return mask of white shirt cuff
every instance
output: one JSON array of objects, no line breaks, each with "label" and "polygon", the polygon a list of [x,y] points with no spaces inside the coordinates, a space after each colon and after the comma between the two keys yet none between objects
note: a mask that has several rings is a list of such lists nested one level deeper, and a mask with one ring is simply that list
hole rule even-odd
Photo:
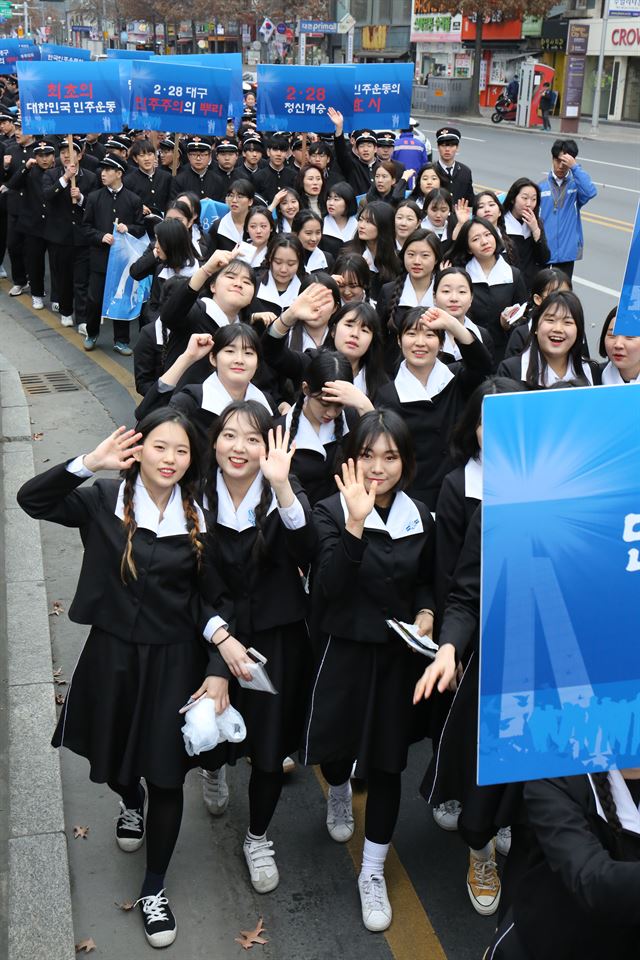
[{"label": "white shirt cuff", "polygon": [[203,631],[204,638],[210,643],[212,642],[212,637],[219,628],[223,627],[229,629],[227,624],[220,616],[210,618]]},{"label": "white shirt cuff", "polygon": [[285,333],[280,333],[276,328],[275,323],[270,324],[267,332],[269,336],[273,338],[278,340],[283,339],[287,336],[291,329],[292,328],[288,328]]},{"label": "white shirt cuff", "polygon": [[159,393],[171,392],[175,390],[175,385],[168,384],[164,382],[160,377],[157,382],[157,389]]},{"label": "white shirt cuff", "polygon": [[284,507],[278,506],[278,511],[285,527],[290,530],[300,529],[306,525],[306,519],[303,508],[297,496],[289,507]]},{"label": "white shirt cuff", "polygon": [[66,467],[67,471],[81,478],[89,478],[95,474],[87,468],[84,464],[82,455],[69,462]]},{"label": "white shirt cuff", "polygon": [[62,187],[65,188],[69,185],[69,182],[65,179],[64,175],[59,178],[59,182]]}]

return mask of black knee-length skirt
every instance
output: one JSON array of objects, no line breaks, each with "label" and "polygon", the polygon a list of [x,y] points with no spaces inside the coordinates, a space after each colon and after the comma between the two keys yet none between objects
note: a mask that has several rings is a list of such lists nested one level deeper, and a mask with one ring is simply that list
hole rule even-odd
[{"label": "black knee-length skirt", "polygon": [[181,731],[185,721],[178,711],[204,680],[207,665],[206,652],[196,638],[173,644],[146,645],[127,642],[93,627],[76,665],[52,741],[54,747],[65,746],[90,761],[90,779],[99,783],[109,782],[129,785],[143,777],[159,787],[174,788],[181,786],[189,769],[207,762],[207,754],[192,758],[187,755]]},{"label": "black knee-length skirt", "polygon": [[414,707],[412,701],[415,686],[427,662],[423,657],[410,651],[400,638],[394,636],[385,644],[365,643],[329,636],[321,650],[313,685],[301,756],[304,762],[309,764],[335,761],[357,760],[356,775],[365,779],[370,768],[392,773],[400,772],[406,767],[409,744],[425,738],[428,728],[429,704],[424,701]]}]

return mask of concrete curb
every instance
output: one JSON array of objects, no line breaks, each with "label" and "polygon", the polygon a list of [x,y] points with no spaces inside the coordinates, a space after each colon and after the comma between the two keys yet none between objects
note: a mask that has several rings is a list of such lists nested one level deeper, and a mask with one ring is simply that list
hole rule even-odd
[{"label": "concrete curb", "polygon": [[9,770],[9,859],[8,960],[34,960],[37,956],[53,960],[72,960],[75,956],[67,846],[64,822],[61,773],[58,755],[49,744],[56,720],[48,612],[39,526],[20,510],[15,497],[20,485],[35,474],[28,406],[17,371],[0,353],[0,411],[2,430],[0,448],[3,482],[2,525],[4,540],[8,682]]}]

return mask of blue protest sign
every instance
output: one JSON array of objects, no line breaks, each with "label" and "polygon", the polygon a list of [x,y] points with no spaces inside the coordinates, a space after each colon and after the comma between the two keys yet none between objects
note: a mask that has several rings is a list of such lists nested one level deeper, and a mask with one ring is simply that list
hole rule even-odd
[{"label": "blue protest sign", "polygon": [[36,46],[32,40],[24,39],[19,39],[18,42],[19,56],[19,60],[24,61],[38,61],[41,59],[39,47]]},{"label": "blue protest sign", "polygon": [[358,64],[354,67],[356,74],[354,83],[353,116],[353,128],[359,128],[367,124],[377,129],[387,127],[394,129],[408,127],[411,108],[414,68],[412,63],[378,63],[374,64]]},{"label": "blue protest sign", "polygon": [[89,50],[69,46],[48,44],[42,44],[40,47],[40,61],[77,62],[87,61],[91,59],[91,54]]},{"label": "blue protest sign", "polygon": [[625,336],[640,336],[640,202],[636,214],[619,304],[614,326],[614,333]]},{"label": "blue protest sign", "polygon": [[154,51],[144,50],[114,49],[108,48],[106,54],[108,59],[112,59],[125,60],[129,59],[134,60],[147,60],[155,57]]},{"label": "blue protest sign", "polygon": [[208,198],[203,198],[200,202],[200,215],[199,219],[204,232],[208,232],[213,223],[222,218],[225,214],[229,212],[229,206],[225,203]]},{"label": "blue protest sign", "polygon": [[257,126],[259,130],[272,130],[332,132],[335,128],[327,114],[328,107],[333,107],[344,115],[347,128],[351,125],[353,108],[353,96],[356,67],[325,65],[319,66],[257,65]]},{"label": "blue protest sign", "polygon": [[125,321],[130,321],[138,318],[145,300],[149,297],[152,278],[148,277],[136,282],[130,275],[129,268],[148,248],[148,238],[136,238],[127,233],[119,233],[114,229],[114,241],[109,250],[109,254],[102,307],[102,316]]},{"label": "blue protest sign", "polygon": [[483,409],[483,483],[482,610],[478,775],[479,785],[582,774],[608,768],[637,766],[640,747],[640,647],[637,630],[640,583],[640,388],[625,385],[548,391],[486,397]]},{"label": "blue protest sign", "polygon": [[16,63],[23,58],[20,43],[17,39],[11,38],[2,38],[0,41],[0,72],[5,74],[16,73]]},{"label": "blue protest sign", "polygon": [[116,62],[101,61],[77,63],[43,62],[17,64],[23,132],[30,134],[101,132],[118,132],[123,128],[119,70]]},{"label": "blue protest sign", "polygon": [[243,105],[242,76],[242,55],[235,53],[221,53],[217,54],[201,54],[166,56],[155,55],[152,59],[167,62],[178,63],[182,66],[204,66],[219,69],[227,69],[232,71],[229,102],[229,111],[228,116],[234,118],[238,122],[242,113]]},{"label": "blue protest sign", "polygon": [[231,75],[231,71],[198,66],[183,66],[178,73],[175,65],[155,60],[146,62],[133,62],[131,66],[129,121],[131,125],[147,129],[215,135],[223,135],[226,131]]},{"label": "blue protest sign", "polygon": [[120,91],[122,111],[122,120],[123,126],[130,126],[130,112],[131,84],[131,72],[133,61],[127,59],[117,61],[120,80]]}]

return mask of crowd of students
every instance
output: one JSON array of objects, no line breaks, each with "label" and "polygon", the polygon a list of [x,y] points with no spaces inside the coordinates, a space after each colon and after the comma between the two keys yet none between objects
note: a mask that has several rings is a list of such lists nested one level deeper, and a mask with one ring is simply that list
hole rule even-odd
[{"label": "crowd of students", "polygon": [[[266,894],[280,882],[273,841],[268,838],[287,767],[318,763],[328,786],[326,825],[330,838],[343,844],[354,834],[351,777],[366,781],[365,837],[358,885],[365,928],[383,932],[393,921],[383,870],[400,807],[402,774],[410,745],[432,738],[433,758],[426,768],[421,791],[443,830],[458,831],[470,850],[466,884],[472,908],[499,921],[489,958],[634,956],[640,931],[640,769],[494,788],[476,785],[482,402],[487,393],[640,382],[640,339],[615,335],[615,309],[603,321],[599,362],[589,357],[582,304],[570,285],[573,262],[581,253],[580,207],[596,193],[572,140],[554,142],[548,181],[518,178],[502,199],[490,190],[474,194],[471,171],[457,160],[461,134],[450,125],[436,131],[438,159],[409,170],[393,159],[393,133],[361,129],[344,137],[341,114],[329,109],[336,136],[257,134],[249,104],[240,124],[217,142],[195,137],[178,144],[141,131],[54,144],[22,135],[12,113],[0,117],[13,296],[30,289],[35,309],[44,305],[44,257],[49,252],[51,285],[63,325],[77,325],[88,351],[97,347],[106,262],[114,228],[150,238],[147,252],[130,268],[133,278],[153,277],[133,353],[139,401],[131,429],[120,428],[96,447],[26,482],[18,502],[31,516],[79,528],[85,551],[71,618],[92,628],[68,689],[53,741],[87,758],[92,781],[108,784],[121,800],[115,840],[124,852],[146,845],[147,866],[139,901],[147,941],[157,948],[173,943],[178,928],[165,891],[165,877],[180,830],[184,776],[201,768],[205,804],[217,816],[229,804],[225,767],[250,757],[249,818],[243,849],[252,888]],[[182,742],[180,709],[205,695],[220,714],[231,702],[245,718],[247,739],[189,757]],[[440,644],[428,667],[386,623],[395,618]],[[253,661],[250,647],[264,655],[276,696],[245,688]],[[203,197],[224,201],[229,210],[205,232],[198,218]],[[129,325],[114,322],[114,349],[130,355]],[[118,471],[121,479],[83,483],[102,471]],[[182,164],[176,176],[169,169],[177,151]],[[496,850],[506,858],[501,880]]]}]

